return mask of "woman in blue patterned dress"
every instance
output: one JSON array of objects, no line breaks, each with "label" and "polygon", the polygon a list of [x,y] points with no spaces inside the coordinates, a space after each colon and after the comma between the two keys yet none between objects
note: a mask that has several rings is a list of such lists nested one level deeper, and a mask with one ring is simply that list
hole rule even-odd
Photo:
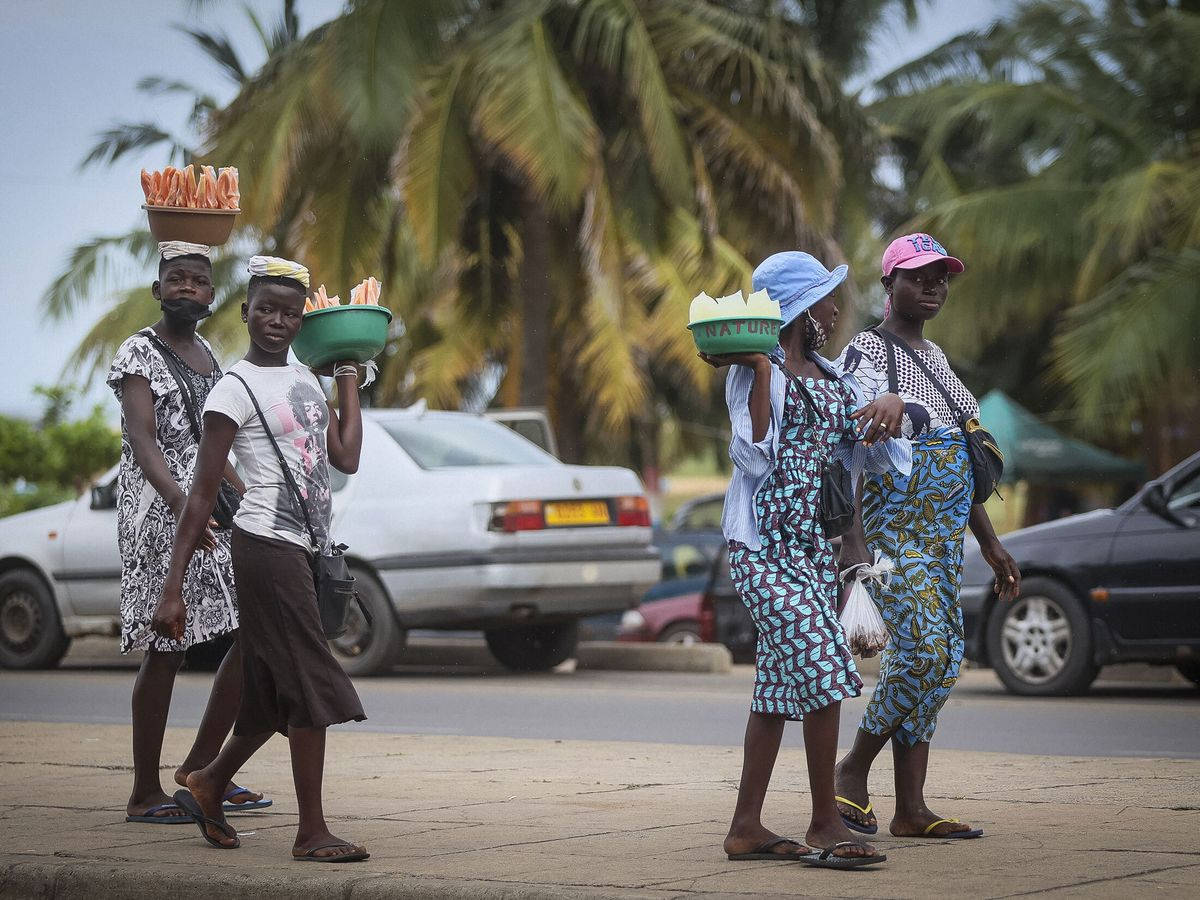
[{"label": "woman in blue patterned dress", "polygon": [[[752,284],[780,303],[783,320],[779,346],[770,354],[701,355],[713,366],[730,365],[726,392],[733,430],[730,454],[736,466],[723,514],[733,582],[750,611],[758,633],[756,682],[745,740],[743,771],[733,821],[723,846],[730,859],[794,860],[835,869],[881,863],[886,857],[853,837],[840,818],[834,801],[833,774],[841,700],[858,695],[862,688],[838,618],[838,564],[818,519],[823,470],[837,454],[853,470],[906,465],[902,447],[871,443],[888,437],[902,414],[898,397],[882,397],[862,408],[854,381],[816,353],[832,331],[838,315],[834,293],[848,272],[844,265],[831,272],[809,254],[794,251],[771,256],[756,269]],[[760,815],[785,723],[802,719],[813,810],[805,840],[820,853],[764,828]],[[855,420],[865,422],[861,444]]]},{"label": "woman in blue patterned dress", "polygon": [[[970,527],[995,575],[995,588],[1003,601],[1014,598],[1019,590],[1020,572],[995,535],[983,503],[973,503],[974,484],[960,417],[978,417],[977,400],[952,371],[942,350],[924,338],[923,325],[937,315],[948,298],[949,275],[963,272],[963,265],[926,233],[898,237],[884,252],[882,281],[889,299],[883,323],[854,337],[840,360],[845,370],[854,374],[868,396],[895,389],[904,401],[903,434],[912,441],[912,467],[910,475],[887,473],[869,478],[863,488],[861,525],[843,537],[843,558],[870,559],[869,550],[879,550],[896,564],[889,584],[876,598],[890,633],[876,689],[867,708],[851,752],[839,763],[836,780],[838,805],[847,826],[868,835],[879,828],[868,794],[868,776],[874,759],[889,739],[893,747],[896,805],[889,831],[896,837],[972,838],[984,832],[931,811],[922,794],[937,717],[956,681],[964,649],[962,618],[958,602],[965,529]],[[917,362],[918,357],[954,402],[953,407]]]}]

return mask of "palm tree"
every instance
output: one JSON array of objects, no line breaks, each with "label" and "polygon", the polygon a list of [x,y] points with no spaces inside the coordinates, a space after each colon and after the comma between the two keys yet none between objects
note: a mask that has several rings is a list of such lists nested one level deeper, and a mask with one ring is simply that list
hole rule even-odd
[{"label": "palm tree", "polygon": [[[1162,470],[1195,444],[1196,433],[1180,424],[1195,421],[1200,348],[1193,339],[1200,321],[1194,286],[1200,273],[1200,83],[1194,61],[1200,54],[1200,8],[1161,0],[1111,0],[1102,6],[1069,0],[1038,0],[1021,4],[1011,17],[982,32],[965,34],[886,77],[879,86],[885,97],[873,110],[884,123],[905,179],[892,224],[927,227],[947,236],[969,261],[974,275],[955,291],[955,303],[971,310],[938,323],[940,335],[962,355],[1023,347],[1025,364],[1011,375],[1019,380],[1040,369],[1042,399],[1063,384],[1081,429],[1127,445],[1149,442],[1152,464]],[[1145,436],[1130,431],[1133,419],[1142,424]],[[1039,335],[1040,341],[1013,340],[1014,335]]]},{"label": "palm tree", "polygon": [[[813,44],[814,22],[831,23],[829,4],[654,0],[531,0],[392,3],[358,0],[344,14],[272,62],[230,106],[213,117],[209,154],[242,167],[244,208],[252,221],[339,285],[380,267],[405,331],[384,371],[377,398],[387,402],[422,396],[446,406],[458,403],[478,372],[500,370],[502,402],[549,405],[569,455],[580,456],[586,435],[621,441],[634,425],[654,425],[664,395],[686,389],[712,400],[714,381],[681,325],[693,293],[746,286],[750,258],[797,244],[840,257],[839,224],[855,201],[863,208],[869,161],[846,176],[845,157],[871,159],[869,125]],[[862,3],[877,17],[893,3]]]}]

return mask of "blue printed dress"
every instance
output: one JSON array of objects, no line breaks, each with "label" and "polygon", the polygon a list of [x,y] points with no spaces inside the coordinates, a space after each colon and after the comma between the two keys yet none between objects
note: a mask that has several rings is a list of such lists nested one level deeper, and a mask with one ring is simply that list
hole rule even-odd
[{"label": "blue printed dress", "polygon": [[847,413],[854,400],[847,386],[835,379],[802,379],[820,412],[819,416],[809,407],[796,379],[789,377],[774,469],[756,496],[755,505],[761,548],[754,551],[739,541],[729,541],[732,582],[749,610],[758,634],[752,711],[801,721],[804,714],[860,694],[862,686],[837,615],[837,568],[834,552],[818,521],[821,477],[837,446],[854,431]]}]

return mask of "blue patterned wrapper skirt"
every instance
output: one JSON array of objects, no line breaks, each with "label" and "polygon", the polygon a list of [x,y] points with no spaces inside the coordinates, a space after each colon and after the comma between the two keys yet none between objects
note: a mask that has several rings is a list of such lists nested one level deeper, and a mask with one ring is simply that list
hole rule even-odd
[{"label": "blue patterned wrapper skirt", "polygon": [[896,565],[889,585],[873,592],[889,632],[889,642],[882,655],[879,679],[859,727],[872,734],[893,736],[907,746],[932,740],[938,714],[957,680],[964,649],[963,626],[959,599],[964,537],[972,505],[973,477],[962,431],[940,428],[913,439],[913,464],[910,476],[894,472],[868,477],[864,486],[863,521],[868,547],[891,558]]},{"label": "blue patterned wrapper skirt", "polygon": [[751,711],[800,721],[805,714],[859,694],[862,687],[837,612],[837,567],[832,547],[818,521],[821,473],[847,428],[846,397],[837,381],[804,379],[822,411],[820,419],[808,409],[794,384],[789,387],[775,468],[755,498],[761,549],[755,551],[738,542],[730,542],[731,581],[750,612],[757,631],[756,676]]}]

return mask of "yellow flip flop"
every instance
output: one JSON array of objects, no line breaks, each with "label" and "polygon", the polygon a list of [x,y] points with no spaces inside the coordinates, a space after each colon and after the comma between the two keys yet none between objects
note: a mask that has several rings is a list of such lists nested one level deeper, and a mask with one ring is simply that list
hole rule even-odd
[{"label": "yellow flip flop", "polygon": [[960,820],[952,818],[942,818],[931,823],[925,828],[921,837],[926,837],[938,839],[968,839],[982,837],[984,833],[982,829],[974,829],[966,831],[958,831],[940,835],[934,835],[930,833],[938,826],[942,824],[961,824]]},{"label": "yellow flip flop", "polygon": [[[858,822],[839,811],[839,814],[847,828],[862,834],[873,835],[878,832],[878,824],[868,825]],[[846,798],[839,796],[835,796],[835,801],[854,808],[866,816],[871,815],[874,803],[868,802],[865,808]]]}]

